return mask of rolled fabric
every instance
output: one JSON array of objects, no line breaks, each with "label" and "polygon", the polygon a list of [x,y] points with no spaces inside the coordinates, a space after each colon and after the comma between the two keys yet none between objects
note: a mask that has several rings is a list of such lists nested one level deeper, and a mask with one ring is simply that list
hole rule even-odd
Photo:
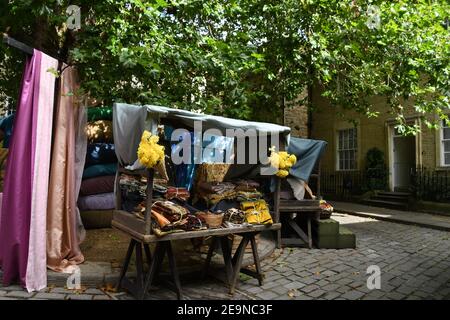
[{"label": "rolled fabric", "polygon": [[88,121],[107,120],[112,120],[113,116],[112,107],[91,107],[93,108],[88,108]]},{"label": "rolled fabric", "polygon": [[100,164],[91,166],[85,169],[83,173],[83,180],[85,179],[97,177],[102,176],[108,176],[115,175],[116,173],[117,168],[117,164],[113,163],[109,164]]},{"label": "rolled fabric", "polygon": [[80,192],[80,196],[86,196],[105,193],[109,193],[114,192],[115,180],[115,176],[111,175],[112,176],[103,176],[86,179],[82,181],[81,186]]},{"label": "rolled fabric", "polygon": [[86,162],[86,167],[98,164],[117,163],[117,159],[115,151],[115,147],[114,144],[106,143],[95,143],[87,145]]},{"label": "rolled fabric", "polygon": [[84,211],[91,210],[110,210],[115,208],[115,197],[114,193],[106,193],[104,194],[100,194],[88,196],[80,197],[78,201],[78,205],[80,210]]},{"label": "rolled fabric", "polygon": [[88,142],[91,143],[101,142],[106,143],[113,143],[113,135],[112,122],[105,120],[98,120],[94,122],[89,122],[86,127],[86,133],[88,138]]}]

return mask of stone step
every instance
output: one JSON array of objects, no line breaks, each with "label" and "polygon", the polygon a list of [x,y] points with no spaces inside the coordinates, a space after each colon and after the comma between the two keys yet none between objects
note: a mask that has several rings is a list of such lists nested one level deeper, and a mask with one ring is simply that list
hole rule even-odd
[{"label": "stone step", "polygon": [[349,248],[353,249],[356,248],[356,237],[354,233],[345,227],[344,227],[340,225],[339,230],[338,245],[338,249],[345,249]]},{"label": "stone step", "polygon": [[332,235],[321,235],[315,234],[313,238],[315,244],[317,248],[322,249],[347,249],[351,248],[352,249],[356,248],[356,238],[355,234],[345,227],[339,224],[339,230],[338,234]]},{"label": "stone step", "polygon": [[374,206],[378,207],[396,209],[403,210],[407,210],[408,208],[408,204],[403,202],[392,201],[378,200],[369,199],[367,200],[363,200],[362,203],[370,206]]},{"label": "stone step", "polygon": [[404,197],[408,197],[412,196],[412,194],[407,192],[397,192],[381,191],[382,192],[377,192],[377,195],[384,196],[391,196]]},{"label": "stone step", "polygon": [[339,222],[336,221],[332,219],[324,219],[320,220],[313,220],[312,223],[312,231],[314,235],[323,236],[334,236],[338,235],[339,231]]},{"label": "stone step", "polygon": [[407,197],[392,195],[376,195],[369,198],[372,200],[379,200],[391,202],[398,202],[407,203],[409,202],[409,198]]}]

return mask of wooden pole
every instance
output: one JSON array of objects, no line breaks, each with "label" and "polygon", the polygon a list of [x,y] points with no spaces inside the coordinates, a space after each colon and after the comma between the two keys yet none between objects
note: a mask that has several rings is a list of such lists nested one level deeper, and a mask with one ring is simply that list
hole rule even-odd
[{"label": "wooden pole", "polygon": [[154,170],[152,169],[148,169],[147,172],[147,179],[146,200],[145,221],[145,233],[147,234],[151,234],[151,210],[153,202],[152,200],[153,188],[154,174]]}]

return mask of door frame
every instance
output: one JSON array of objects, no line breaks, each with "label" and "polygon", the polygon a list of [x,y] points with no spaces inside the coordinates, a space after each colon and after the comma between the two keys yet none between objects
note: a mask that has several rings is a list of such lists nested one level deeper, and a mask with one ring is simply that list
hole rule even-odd
[{"label": "door frame", "polygon": [[[394,192],[394,158],[393,151],[395,132],[395,128],[396,123],[395,119],[391,119],[386,122],[387,138],[388,162],[388,166],[389,172],[388,177],[389,189]],[[415,159],[416,167],[422,167],[422,160],[421,131],[415,137]],[[405,117],[407,124],[411,125],[415,124],[421,127],[421,119],[415,116],[410,117]]]}]

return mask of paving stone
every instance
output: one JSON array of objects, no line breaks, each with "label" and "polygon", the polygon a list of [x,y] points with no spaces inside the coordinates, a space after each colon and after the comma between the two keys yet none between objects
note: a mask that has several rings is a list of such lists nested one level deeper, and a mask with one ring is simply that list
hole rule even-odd
[{"label": "paving stone", "polygon": [[344,285],[339,286],[336,290],[336,292],[342,293],[343,294],[352,290],[352,288],[349,288],[351,287]]},{"label": "paving stone", "polygon": [[313,284],[313,283],[317,282],[317,280],[310,276],[304,279],[302,279],[302,283],[306,284],[307,285]]},{"label": "paving stone", "polygon": [[18,285],[12,285],[5,287],[4,287],[0,285],[0,286],[2,290],[11,291],[21,291],[25,290],[24,288]]},{"label": "paving stone", "polygon": [[333,300],[341,296],[341,293],[337,292],[329,292],[325,294],[324,298],[328,300]]},{"label": "paving stone", "polygon": [[67,296],[68,301],[69,300],[91,300],[93,299],[93,295],[85,294],[71,294]]},{"label": "paving stone", "polygon": [[54,293],[38,292],[34,297],[34,298],[41,299],[59,300],[64,300],[66,296],[65,294],[59,293]]},{"label": "paving stone", "polygon": [[54,293],[71,294],[75,294],[75,290],[70,290],[66,288],[60,287],[55,287],[50,290],[50,293]]},{"label": "paving stone", "polygon": [[93,288],[89,288],[87,289],[82,293],[87,294],[104,295],[104,292],[99,289]]},{"label": "paving stone", "polygon": [[262,288],[258,286],[255,286],[251,288],[245,291],[252,294],[255,294],[263,292],[263,289]]},{"label": "paving stone", "polygon": [[32,292],[31,293],[24,291],[10,291],[5,295],[6,297],[23,298],[29,298],[33,297],[36,293]]},{"label": "paving stone", "polygon": [[327,270],[321,273],[326,276],[328,277],[331,276],[338,274],[336,272],[329,270]]},{"label": "paving stone", "polygon": [[306,286],[300,289],[304,292],[307,293],[311,292],[318,289],[320,288],[316,285],[310,285]]},{"label": "paving stone", "polygon": [[318,298],[326,293],[324,290],[320,289],[316,290],[315,290],[307,294],[309,296],[316,299],[317,298]]},{"label": "paving stone", "polygon": [[302,288],[306,286],[304,283],[298,282],[292,282],[283,286],[288,289],[298,289]]},{"label": "paving stone", "polygon": [[105,295],[94,295],[93,300],[111,300],[111,298],[109,296]]},{"label": "paving stone", "polygon": [[415,288],[408,286],[403,285],[403,286],[398,287],[400,288],[395,289],[395,291],[401,293],[399,294],[411,295],[415,290]]},{"label": "paving stone", "polygon": [[332,291],[337,290],[335,289],[339,288],[339,284],[334,283],[330,283],[330,284],[323,286],[322,289],[329,292]]},{"label": "paving stone", "polygon": [[343,294],[342,297],[349,300],[357,300],[363,297],[364,295],[364,293],[360,291],[354,290],[350,291],[349,291]]},{"label": "paving stone", "polygon": [[265,292],[258,293],[257,296],[262,299],[265,300],[269,300],[273,299],[278,296],[277,294],[271,291],[263,291]]},{"label": "paving stone", "polygon": [[393,300],[400,300],[406,297],[406,295],[396,292],[390,292],[388,293],[387,293],[386,297],[387,297]]},{"label": "paving stone", "polygon": [[287,288],[283,286],[277,286],[279,287],[275,287],[270,290],[280,295],[287,295],[287,294],[290,289]]}]

